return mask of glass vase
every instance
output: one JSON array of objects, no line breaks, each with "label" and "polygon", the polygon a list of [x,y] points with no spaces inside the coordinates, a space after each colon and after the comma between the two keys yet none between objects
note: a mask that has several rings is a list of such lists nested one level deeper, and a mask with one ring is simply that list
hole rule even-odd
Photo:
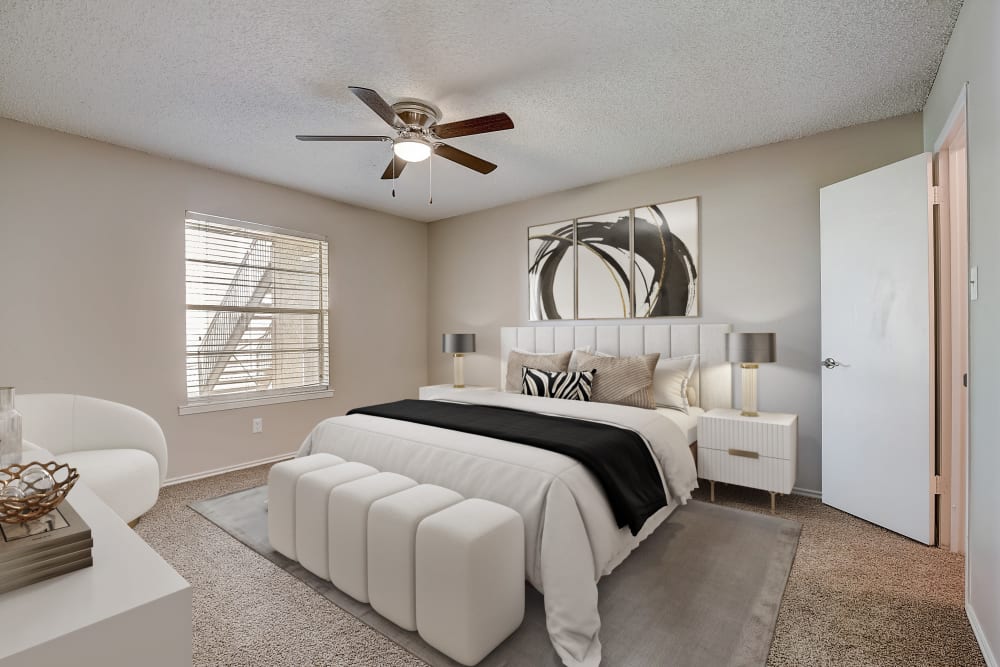
[{"label": "glass vase", "polygon": [[14,399],[15,389],[11,387],[0,387],[0,468],[21,462],[22,452],[22,417],[14,408]]}]

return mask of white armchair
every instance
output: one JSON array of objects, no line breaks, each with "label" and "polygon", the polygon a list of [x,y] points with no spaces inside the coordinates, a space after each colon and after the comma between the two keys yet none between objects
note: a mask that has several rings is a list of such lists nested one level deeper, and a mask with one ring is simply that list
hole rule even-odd
[{"label": "white armchair", "polygon": [[23,416],[23,435],[26,442],[35,444],[54,454],[56,459],[77,468],[83,481],[126,522],[134,522],[154,505],[167,470],[167,448],[162,429],[152,417],[134,408],[122,404],[95,398],[65,394],[25,394],[16,397],[16,408]]}]

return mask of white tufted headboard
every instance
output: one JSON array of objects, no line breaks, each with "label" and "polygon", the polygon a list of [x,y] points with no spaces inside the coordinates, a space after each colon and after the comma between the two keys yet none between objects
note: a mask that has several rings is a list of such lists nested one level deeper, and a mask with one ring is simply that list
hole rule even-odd
[{"label": "white tufted headboard", "polygon": [[699,365],[691,380],[696,390],[699,406],[706,410],[732,407],[732,372],[730,364],[726,361],[725,334],[733,331],[730,324],[680,324],[674,325],[577,325],[501,327],[501,387],[505,385],[507,359],[511,350],[515,348],[531,352],[546,353],[570,351],[575,348],[590,346],[600,352],[617,356],[630,356],[659,352],[663,358],[699,354]]}]

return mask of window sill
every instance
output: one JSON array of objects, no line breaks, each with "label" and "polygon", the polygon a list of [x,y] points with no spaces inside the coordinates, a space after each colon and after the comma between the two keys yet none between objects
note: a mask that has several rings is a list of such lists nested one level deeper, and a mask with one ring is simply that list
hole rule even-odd
[{"label": "window sill", "polygon": [[291,394],[237,399],[204,403],[191,403],[178,406],[178,415],[186,415],[245,408],[267,405],[310,400],[330,398],[334,396],[334,389]]}]

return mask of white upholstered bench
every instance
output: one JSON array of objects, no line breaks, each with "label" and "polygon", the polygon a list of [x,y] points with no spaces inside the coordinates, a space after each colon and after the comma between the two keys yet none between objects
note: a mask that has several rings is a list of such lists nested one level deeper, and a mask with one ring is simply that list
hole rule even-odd
[{"label": "white upholstered bench", "polygon": [[268,476],[268,529],[272,547],[359,601],[370,602],[377,612],[406,630],[416,630],[427,643],[462,664],[474,666],[520,626],[524,613],[524,529],[522,517],[511,508],[481,499],[463,500],[459,493],[392,473],[380,473],[370,465],[348,462],[330,454],[318,454],[276,464]]}]

